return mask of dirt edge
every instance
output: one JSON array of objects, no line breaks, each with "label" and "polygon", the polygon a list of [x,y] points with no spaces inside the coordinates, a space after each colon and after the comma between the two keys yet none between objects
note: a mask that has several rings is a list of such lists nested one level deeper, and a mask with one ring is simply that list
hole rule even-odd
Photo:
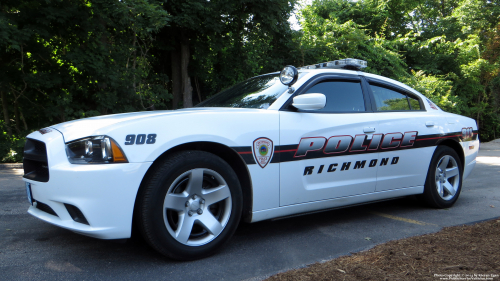
[{"label": "dirt edge", "polygon": [[306,267],[277,274],[266,279],[267,281],[344,280],[500,280],[500,218],[469,225],[463,225],[443,228],[440,232],[393,241],[376,246],[366,251],[340,257],[326,262],[313,264]]}]

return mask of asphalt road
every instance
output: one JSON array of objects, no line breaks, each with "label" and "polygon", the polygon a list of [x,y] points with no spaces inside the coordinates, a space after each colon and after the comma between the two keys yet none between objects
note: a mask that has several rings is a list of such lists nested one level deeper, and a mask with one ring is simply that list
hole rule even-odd
[{"label": "asphalt road", "polygon": [[85,237],[43,222],[27,214],[28,204],[22,179],[22,170],[0,170],[0,280],[121,280],[261,280],[270,275],[316,262],[330,259],[353,252],[360,251],[391,240],[439,231],[443,227],[464,224],[498,217],[500,213],[500,145],[491,147],[483,146],[476,167],[468,179],[464,182],[461,197],[453,208],[440,210],[424,207],[412,197],[361,206],[254,224],[241,224],[228,246],[215,256],[194,262],[174,262],[163,257],[139,240],[128,240],[125,244]]}]

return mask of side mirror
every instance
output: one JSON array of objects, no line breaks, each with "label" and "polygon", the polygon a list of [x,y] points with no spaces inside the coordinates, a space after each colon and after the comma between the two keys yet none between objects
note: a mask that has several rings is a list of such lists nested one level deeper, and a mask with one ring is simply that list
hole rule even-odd
[{"label": "side mirror", "polygon": [[299,95],[293,98],[293,101],[292,106],[300,110],[317,110],[322,109],[325,107],[326,103],[326,97],[324,94],[318,93],[309,93],[307,94]]}]

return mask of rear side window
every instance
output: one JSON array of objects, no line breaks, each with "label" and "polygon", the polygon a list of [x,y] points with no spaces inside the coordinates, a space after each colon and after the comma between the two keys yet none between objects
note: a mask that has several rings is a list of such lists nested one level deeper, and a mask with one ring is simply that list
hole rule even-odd
[{"label": "rear side window", "polygon": [[365,105],[361,85],[359,81],[326,81],[324,82],[320,82],[309,89],[303,94],[312,93],[323,93],[326,97],[326,106],[322,109],[314,112],[365,112]]},{"label": "rear side window", "polygon": [[370,84],[370,85],[374,98],[377,109],[377,111],[402,111],[419,110],[421,109],[419,100],[413,96],[409,96],[403,93],[384,87],[377,85]]}]

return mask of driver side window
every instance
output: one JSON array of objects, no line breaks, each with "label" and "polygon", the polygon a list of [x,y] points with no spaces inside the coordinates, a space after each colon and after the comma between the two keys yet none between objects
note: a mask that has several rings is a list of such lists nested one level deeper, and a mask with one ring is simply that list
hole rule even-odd
[{"label": "driver side window", "polygon": [[360,81],[325,81],[317,84],[308,89],[304,94],[311,93],[320,93],[326,95],[326,106],[322,109],[313,111],[316,112],[362,112],[366,111],[365,106],[361,85]]}]

